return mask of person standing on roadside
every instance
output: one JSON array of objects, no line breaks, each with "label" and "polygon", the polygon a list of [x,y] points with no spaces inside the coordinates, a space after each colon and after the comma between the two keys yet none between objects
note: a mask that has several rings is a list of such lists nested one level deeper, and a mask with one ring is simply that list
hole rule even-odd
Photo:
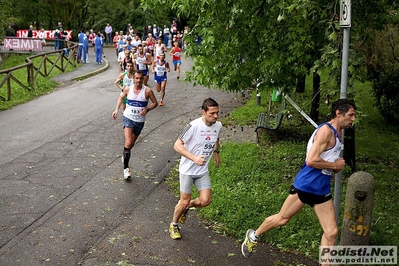
[{"label": "person standing on roadside", "polygon": [[98,30],[97,35],[94,40],[95,53],[96,59],[96,63],[98,64],[102,64],[103,50],[103,40],[102,35],[100,31],[99,32]]},{"label": "person standing on roadside", "polygon": [[42,46],[45,46],[46,44],[46,35],[44,29],[42,28],[38,34],[38,36],[41,40]]},{"label": "person standing on roadside", "polygon": [[62,23],[60,22],[58,22],[56,29],[54,32],[54,50],[58,50],[60,47],[60,31],[62,27]]},{"label": "person standing on roadside", "polygon": [[32,38],[33,36],[33,25],[30,25],[27,33],[27,37]]},{"label": "person standing on roadside", "polygon": [[88,57],[89,55],[89,33],[90,32],[86,31],[86,37],[84,38],[83,47],[83,62],[85,63],[89,63]]},{"label": "person standing on roadside", "polygon": [[81,29],[80,33],[78,35],[78,53],[77,58],[78,62],[81,62],[84,48],[84,39],[86,38],[86,34],[85,34],[83,29]]},{"label": "person standing on roadside", "polygon": [[356,112],[357,108],[353,100],[345,99],[340,99],[332,104],[331,120],[318,126],[310,138],[307,147],[307,152],[305,162],[301,169],[298,173],[290,189],[289,194],[278,213],[274,215],[267,217],[263,222],[256,230],[248,229],[241,247],[242,253],[245,257],[250,257],[257,243],[260,236],[274,228],[286,225],[290,219],[300,211],[306,204],[312,207],[324,232],[321,239],[320,246],[333,246],[338,232],[334,207],[331,194],[330,181],[333,174],[341,171],[345,166],[345,160],[340,157],[342,135],[340,130],[349,128],[355,120]]},{"label": "person standing on roadside", "polygon": [[168,28],[166,24],[165,23],[163,31],[164,43],[166,47],[171,48],[167,45],[169,45],[169,37],[170,31],[169,26]]},{"label": "person standing on roadside", "polygon": [[[93,47],[95,46],[94,41],[96,37],[96,35],[93,29],[90,29],[89,40]],[[94,50],[95,52],[95,47]]]},{"label": "person standing on roadside", "polygon": [[[186,220],[189,208],[196,207],[204,207],[209,205],[211,201],[211,183],[208,169],[208,165],[212,156],[216,167],[219,167],[221,162],[219,156],[219,140],[222,124],[218,121],[219,109],[219,105],[215,100],[208,98],[202,103],[202,116],[190,122],[183,130],[174,144],[174,148],[181,156],[179,168],[180,192],[180,199],[174,209],[172,221],[169,226],[169,234],[172,239],[180,239],[181,235],[178,223],[184,224]],[[199,197],[195,199],[191,199],[193,183],[199,192]]]},{"label": "person standing on roadside", "polygon": [[[131,157],[131,150],[133,147],[145,124],[146,114],[158,106],[157,100],[151,88],[143,85],[144,74],[140,71],[136,71],[134,74],[134,83],[129,87],[124,87],[123,91],[118,99],[115,111],[112,114],[113,119],[116,119],[119,110],[125,97],[127,97],[126,108],[123,112],[123,125],[125,140],[123,155],[124,172],[123,172],[125,181],[131,177],[129,166],[129,161]],[[148,107],[148,101],[151,100],[151,103]]]},{"label": "person standing on roadside", "polygon": [[104,30],[106,37],[105,35],[106,39],[105,43],[106,45],[110,44],[110,46],[113,42],[112,34],[113,30],[109,23],[108,22],[105,28],[105,32]]}]

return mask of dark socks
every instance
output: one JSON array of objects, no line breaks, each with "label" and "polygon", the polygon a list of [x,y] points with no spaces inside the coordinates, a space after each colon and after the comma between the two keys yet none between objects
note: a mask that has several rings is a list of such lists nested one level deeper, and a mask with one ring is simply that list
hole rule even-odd
[{"label": "dark socks", "polygon": [[128,168],[129,166],[130,154],[131,148],[126,148],[125,146],[123,153],[124,165],[124,169]]}]

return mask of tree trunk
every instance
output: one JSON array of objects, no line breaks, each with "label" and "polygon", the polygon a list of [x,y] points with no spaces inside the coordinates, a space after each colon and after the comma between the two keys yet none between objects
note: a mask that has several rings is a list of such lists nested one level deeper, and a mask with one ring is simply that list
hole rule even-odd
[{"label": "tree trunk", "polygon": [[319,90],[320,88],[320,76],[317,72],[313,72],[313,92],[311,108],[310,113],[310,118],[317,123],[319,116],[320,96]]},{"label": "tree trunk", "polygon": [[297,80],[296,91],[297,93],[301,93],[305,92],[305,85],[306,79],[306,75],[304,75],[300,77]]}]

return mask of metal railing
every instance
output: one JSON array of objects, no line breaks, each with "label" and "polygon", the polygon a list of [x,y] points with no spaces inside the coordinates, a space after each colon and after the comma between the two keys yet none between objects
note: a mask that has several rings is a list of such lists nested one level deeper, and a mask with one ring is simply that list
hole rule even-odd
[{"label": "metal railing", "polygon": [[[76,67],[77,63],[77,54],[78,44],[74,42],[64,41],[64,48],[63,49],[40,53],[35,55],[30,56],[25,59],[26,63],[21,65],[0,71],[0,89],[1,91],[6,83],[6,97],[0,96],[0,100],[7,101],[11,101],[12,91],[12,85],[11,81],[13,81],[25,89],[30,90],[36,90],[36,79],[38,74],[44,77],[46,77],[50,75],[54,69],[58,69],[63,73],[69,65]],[[26,67],[27,73],[27,79],[24,81],[17,78],[13,73],[18,70]],[[57,55],[55,61],[51,55]],[[15,53],[12,49],[8,53]],[[33,60],[41,57],[41,60]],[[2,74],[6,75],[1,79]]]}]

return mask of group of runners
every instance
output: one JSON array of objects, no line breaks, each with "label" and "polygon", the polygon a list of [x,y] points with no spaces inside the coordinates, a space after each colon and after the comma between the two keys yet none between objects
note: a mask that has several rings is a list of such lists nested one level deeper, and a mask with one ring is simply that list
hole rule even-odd
[{"label": "group of runners", "polygon": [[[143,85],[148,86],[148,83],[150,72],[154,75],[155,86],[157,92],[161,92],[159,105],[162,106],[164,105],[165,94],[167,81],[167,74],[171,69],[169,63],[166,58],[168,51],[167,47],[163,44],[162,39],[155,40],[150,32],[145,42],[140,40],[142,39],[137,35],[132,36],[128,35],[115,35],[114,41],[117,52],[118,53],[117,58],[119,65],[120,73],[115,82],[115,83],[121,90],[126,86],[131,86],[134,72],[140,70],[143,74]],[[180,71],[182,51],[177,42],[175,40],[173,48],[170,49],[169,54],[172,58],[174,69],[177,73],[177,79],[180,79]],[[123,103],[123,108],[125,108],[125,103]]]}]

